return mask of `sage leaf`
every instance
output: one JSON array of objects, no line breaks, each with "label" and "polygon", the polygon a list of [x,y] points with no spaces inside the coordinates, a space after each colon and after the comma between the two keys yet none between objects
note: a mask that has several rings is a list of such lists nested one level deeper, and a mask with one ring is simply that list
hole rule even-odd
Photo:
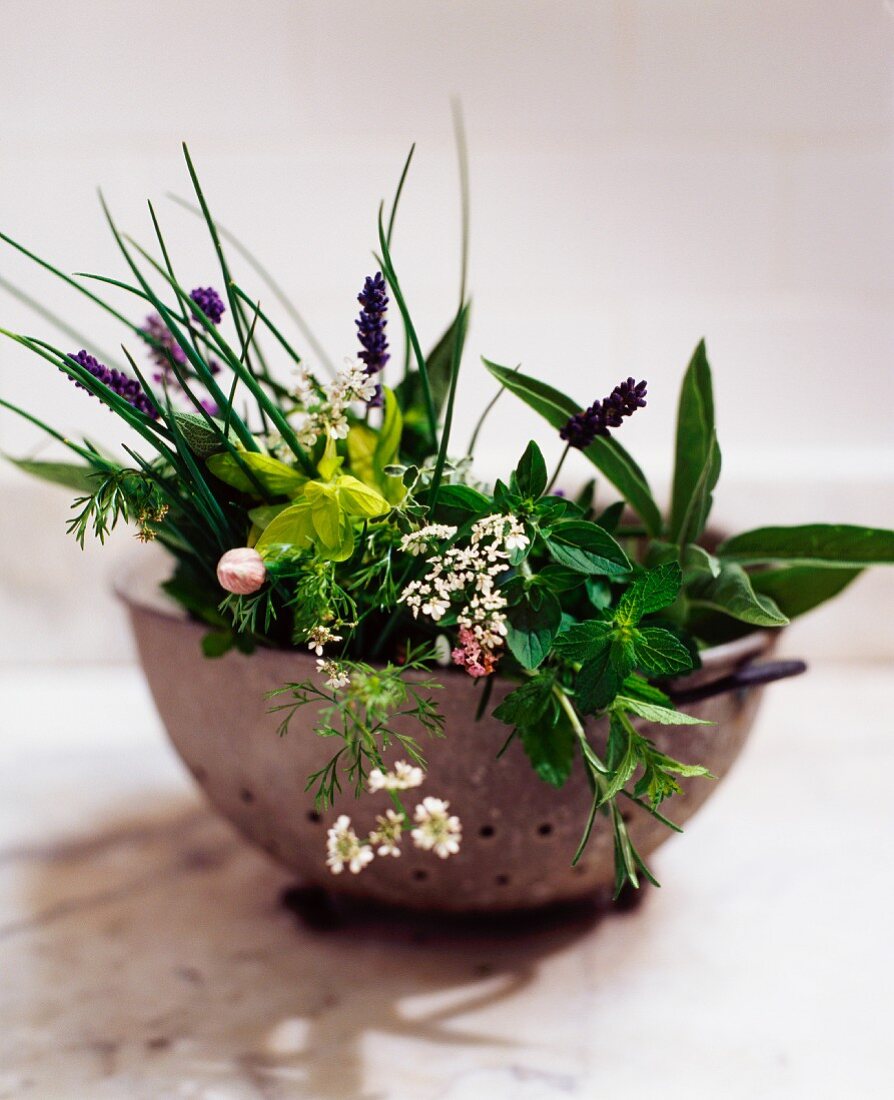
[{"label": "sage leaf", "polygon": [[704,528],[711,505],[711,493],[718,479],[720,468],[720,454],[716,439],[711,373],[703,340],[694,351],[682,383],[678,408],[676,435],[676,449],[669,531],[672,541],[681,544],[695,540]]},{"label": "sage leaf", "polygon": [[745,563],[760,563],[783,562],[839,569],[848,569],[877,564],[894,564],[894,531],[850,525],[815,524],[800,526],[759,528],[733,537],[723,542],[716,552],[720,558]]},{"label": "sage leaf", "polygon": [[576,571],[592,575],[620,576],[630,571],[631,565],[624,551],[611,535],[596,525],[582,520],[562,521],[551,528],[545,538],[547,547],[554,561]]},{"label": "sage leaf", "polygon": [[724,561],[719,575],[715,578],[707,574],[700,574],[687,584],[686,598],[691,608],[709,608],[755,626],[778,627],[786,625],[789,621],[770,596],[754,592],[751,579],[739,564]]}]

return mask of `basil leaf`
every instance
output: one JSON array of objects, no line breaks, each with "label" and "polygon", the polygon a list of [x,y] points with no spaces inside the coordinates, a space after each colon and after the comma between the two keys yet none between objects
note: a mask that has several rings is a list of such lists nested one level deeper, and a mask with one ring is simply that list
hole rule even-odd
[{"label": "basil leaf", "polygon": [[631,569],[629,560],[621,547],[606,531],[592,523],[580,520],[561,521],[551,528],[545,538],[546,545],[553,559],[559,564],[583,573],[611,576],[621,576]]},{"label": "basil leaf", "polygon": [[549,652],[561,622],[561,607],[556,597],[549,591],[543,588],[534,590],[540,602],[538,606],[529,598],[509,608],[507,615],[507,633],[506,640],[509,650],[524,668],[530,670],[537,668]]},{"label": "basil leaf", "polygon": [[542,454],[535,442],[530,441],[513,474],[513,490],[523,497],[535,499],[542,495],[547,485],[547,474],[546,465]]}]

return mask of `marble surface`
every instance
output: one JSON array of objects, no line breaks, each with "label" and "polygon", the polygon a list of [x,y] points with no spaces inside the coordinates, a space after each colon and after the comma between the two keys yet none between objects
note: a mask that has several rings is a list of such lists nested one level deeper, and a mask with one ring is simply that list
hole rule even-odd
[{"label": "marble surface", "polygon": [[280,902],[291,880],[209,814],[165,741],[137,670],[4,669],[0,682],[0,1097],[242,1100],[248,1098],[338,1100],[530,1100],[622,1094],[629,1097],[886,1097],[890,1095],[888,995],[894,976],[891,867],[893,732],[889,665],[818,666],[809,677],[771,688],[753,740],[723,790],[654,861],[664,888],[647,893],[635,910],[466,927],[353,912],[329,923],[314,909],[300,916]]}]

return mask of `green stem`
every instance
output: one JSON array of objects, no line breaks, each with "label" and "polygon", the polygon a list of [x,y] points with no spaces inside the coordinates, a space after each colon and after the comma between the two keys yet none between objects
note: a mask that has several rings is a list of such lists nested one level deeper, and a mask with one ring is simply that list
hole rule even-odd
[{"label": "green stem", "polygon": [[544,496],[549,495],[558,478],[564,463],[568,455],[570,448],[570,442],[566,444],[552,477],[549,482],[544,492]]}]

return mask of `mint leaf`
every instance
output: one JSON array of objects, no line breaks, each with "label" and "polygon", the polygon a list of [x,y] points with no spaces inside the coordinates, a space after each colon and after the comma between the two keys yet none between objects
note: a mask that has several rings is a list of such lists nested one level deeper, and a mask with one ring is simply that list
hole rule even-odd
[{"label": "mint leaf", "polygon": [[894,531],[856,526],[815,524],[802,526],[761,528],[738,535],[722,543],[716,552],[722,559],[747,563],[785,562],[839,569],[847,569],[875,564],[894,564]]},{"label": "mint leaf", "polygon": [[560,712],[553,723],[543,722],[534,725],[528,724],[520,727],[520,736],[523,747],[539,777],[551,785],[558,788],[564,784],[570,773],[572,767],[576,740],[575,735],[564,713]]},{"label": "mint leaf", "polygon": [[693,668],[693,661],[688,649],[671,632],[659,627],[646,627],[634,632],[635,653],[637,666],[649,675],[660,676],[667,676],[689,671]]},{"label": "mint leaf", "polygon": [[573,625],[555,639],[554,647],[556,652],[567,660],[582,662],[593,659],[609,647],[612,630],[611,622],[595,619],[582,623]]},{"label": "mint leaf", "polygon": [[615,699],[613,705],[648,721],[664,725],[710,725],[714,723],[685,714],[667,706],[659,705],[622,695],[618,695]]},{"label": "mint leaf", "polygon": [[636,625],[644,615],[653,613],[673,603],[676,599],[682,583],[682,571],[678,561],[671,561],[645,572],[636,578],[621,598],[615,614],[615,622],[625,625]]},{"label": "mint leaf", "polygon": [[575,696],[578,707],[582,713],[586,714],[605,709],[613,700],[621,688],[623,678],[619,677],[611,660],[611,648],[607,646],[596,657],[583,664],[575,680]]},{"label": "mint leaf", "polygon": [[555,704],[553,693],[554,676],[542,673],[512,690],[493,711],[493,716],[508,725],[515,726],[522,724],[537,724]]},{"label": "mint leaf", "polygon": [[630,571],[631,565],[624,551],[611,535],[596,525],[582,520],[570,520],[560,522],[551,528],[545,538],[546,545],[554,561],[576,571],[592,575],[620,576]]}]

